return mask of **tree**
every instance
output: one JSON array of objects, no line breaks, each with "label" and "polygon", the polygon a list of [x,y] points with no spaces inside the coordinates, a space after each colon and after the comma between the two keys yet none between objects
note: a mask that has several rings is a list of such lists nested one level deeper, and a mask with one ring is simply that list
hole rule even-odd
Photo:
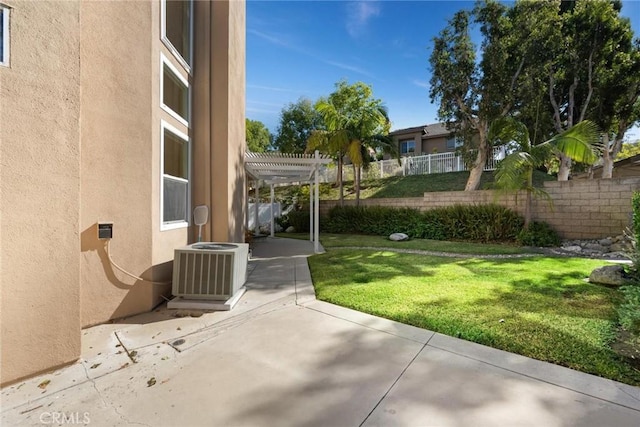
[{"label": "tree", "polygon": [[273,145],[276,151],[287,153],[304,153],[308,139],[313,131],[319,129],[323,129],[322,117],[315,109],[312,102],[306,98],[301,98],[295,103],[291,103],[281,111],[279,125],[276,132]]},{"label": "tree", "polygon": [[617,155],[615,161],[623,160],[640,154],[640,140],[636,140],[635,142],[623,143],[621,149]]},{"label": "tree", "polygon": [[246,118],[246,137],[247,147],[249,151],[259,153],[266,152],[271,143],[272,136],[268,130],[262,122],[253,120]]},{"label": "tree", "polygon": [[343,156],[348,155],[354,168],[354,185],[356,192],[356,203],[359,204],[360,196],[360,168],[369,163],[368,148],[391,147],[390,141],[387,137],[391,126],[386,109],[383,105],[381,100],[373,98],[373,91],[371,87],[361,82],[350,85],[345,81],[341,81],[336,84],[336,90],[325,99],[320,99],[314,106],[324,121],[325,129],[314,131],[309,140],[307,151],[318,149],[337,157],[340,192],[340,201],[343,205],[343,193],[342,176]]},{"label": "tree", "polygon": [[499,163],[495,173],[495,181],[498,188],[507,191],[515,191],[524,190],[526,194],[524,219],[526,228],[531,222],[531,213],[532,195],[537,194],[546,195],[543,190],[533,187],[533,171],[542,165],[554,152],[558,152],[569,158],[582,163],[592,164],[596,162],[600,154],[596,151],[599,135],[596,125],[588,121],[584,121],[540,144],[532,145],[526,125],[510,117],[504,117],[492,123],[489,133],[489,138],[497,144],[503,145],[508,144],[515,145],[516,151],[508,155]]},{"label": "tree", "polygon": [[[623,139],[625,131],[638,119],[633,117],[633,108],[638,98],[639,86],[639,49],[632,44],[633,34],[628,20],[620,16],[621,3],[617,1],[597,1],[579,0],[558,8],[558,15],[561,19],[554,42],[547,51],[549,59],[541,64],[548,78],[549,98],[552,108],[555,130],[559,133],[586,119],[592,120],[602,128],[605,146],[604,155],[605,165],[603,176],[611,176],[612,163]],[[567,180],[571,170],[571,159],[558,152],[559,164],[558,180]],[[554,25],[548,21],[539,23],[545,26]]]},{"label": "tree", "polygon": [[[432,73],[430,94],[431,100],[439,102],[438,115],[464,142],[463,149],[473,159],[465,191],[475,190],[479,187],[480,181],[491,147],[488,137],[489,123],[508,114],[514,106],[518,86],[526,59],[528,40],[522,33],[514,31],[512,21],[507,14],[509,8],[493,0],[477,5],[473,12],[463,10],[456,13],[447,26],[434,40],[434,48],[430,58]],[[476,46],[472,43],[470,33],[470,21],[473,17],[478,24],[483,38],[482,45],[483,56],[480,61],[476,60]]]}]

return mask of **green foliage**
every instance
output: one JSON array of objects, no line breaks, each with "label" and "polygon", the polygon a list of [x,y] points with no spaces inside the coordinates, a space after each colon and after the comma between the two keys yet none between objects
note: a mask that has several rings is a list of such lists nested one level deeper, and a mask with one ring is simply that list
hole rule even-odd
[{"label": "green foliage", "polygon": [[634,156],[640,154],[640,139],[632,143],[623,143],[621,149],[617,155],[615,159],[617,161],[626,159]]},{"label": "green foliage", "polygon": [[496,205],[485,205],[467,206],[457,205],[449,207],[438,208],[423,212],[411,208],[369,207],[337,206],[331,209],[327,218],[322,218],[321,225],[324,231],[332,233],[354,233],[387,236],[393,233],[402,232],[413,238],[440,240],[460,240],[482,242],[514,241],[523,224],[522,218],[509,209]]},{"label": "green foliage", "polygon": [[517,236],[517,242],[523,246],[546,247],[557,246],[562,242],[556,231],[551,228],[546,222],[531,222],[528,227],[522,229]]},{"label": "green foliage", "polygon": [[633,230],[636,243],[640,242],[640,192],[634,192],[632,196],[633,223],[634,230]]},{"label": "green foliage", "polygon": [[246,136],[247,148],[249,151],[259,153],[266,152],[270,144],[271,144],[272,136],[263,123],[259,121],[251,120],[247,118],[246,121]]},{"label": "green foliage", "polygon": [[273,144],[274,150],[285,153],[294,153],[299,154],[304,153],[308,139],[313,131],[324,128],[323,119],[314,108],[311,100],[303,97],[299,99],[296,103],[292,103],[281,110],[279,125],[277,129]]},{"label": "green foliage", "polygon": [[618,310],[619,320],[622,327],[629,332],[636,334],[640,334],[640,285],[630,285],[621,287],[620,290],[623,296],[623,302],[619,305]]},{"label": "green foliage", "polygon": [[308,210],[291,210],[287,215],[283,217],[281,224],[285,223],[291,226],[293,226],[296,232],[308,232],[310,229],[310,214]]}]

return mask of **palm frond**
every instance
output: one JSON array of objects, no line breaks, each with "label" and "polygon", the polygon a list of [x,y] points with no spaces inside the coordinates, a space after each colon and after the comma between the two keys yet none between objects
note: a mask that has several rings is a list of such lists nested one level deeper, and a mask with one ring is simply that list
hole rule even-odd
[{"label": "palm frond", "polygon": [[510,154],[498,164],[495,174],[495,182],[498,188],[507,189],[521,189],[527,183],[527,175],[535,166],[535,159],[527,152],[522,151]]},{"label": "palm frond", "polygon": [[599,156],[598,150],[599,146],[599,135],[597,126],[592,122],[585,120],[547,141],[543,144],[549,144],[557,150],[573,160],[581,163],[592,164],[598,160]]}]

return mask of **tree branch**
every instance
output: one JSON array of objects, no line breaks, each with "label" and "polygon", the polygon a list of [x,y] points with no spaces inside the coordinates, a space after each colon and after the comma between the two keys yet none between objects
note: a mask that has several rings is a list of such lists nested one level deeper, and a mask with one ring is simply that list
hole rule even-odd
[{"label": "tree branch", "polygon": [[583,121],[586,114],[589,103],[593,92],[592,77],[593,61],[593,57],[595,46],[590,53],[589,57],[588,68],[588,93],[580,115],[579,122]]},{"label": "tree branch", "polygon": [[552,105],[554,112],[554,124],[557,132],[561,134],[563,130],[561,124],[561,120],[559,108],[557,103],[555,99],[554,90],[555,80],[553,76],[553,69],[550,69],[549,76],[549,93],[550,101]]},{"label": "tree branch", "polygon": [[569,98],[567,110],[567,129],[571,128],[574,125],[573,114],[575,106],[575,91],[578,85],[578,79],[577,75],[574,75],[573,83],[571,85],[569,89]]}]

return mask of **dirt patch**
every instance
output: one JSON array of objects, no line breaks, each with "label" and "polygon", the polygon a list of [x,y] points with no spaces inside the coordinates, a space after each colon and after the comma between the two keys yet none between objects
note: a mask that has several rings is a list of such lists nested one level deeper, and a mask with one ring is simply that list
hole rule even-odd
[{"label": "dirt patch", "polygon": [[623,357],[633,368],[640,370],[640,336],[632,334],[629,332],[621,329],[615,340],[611,345],[612,349],[619,355]]}]

